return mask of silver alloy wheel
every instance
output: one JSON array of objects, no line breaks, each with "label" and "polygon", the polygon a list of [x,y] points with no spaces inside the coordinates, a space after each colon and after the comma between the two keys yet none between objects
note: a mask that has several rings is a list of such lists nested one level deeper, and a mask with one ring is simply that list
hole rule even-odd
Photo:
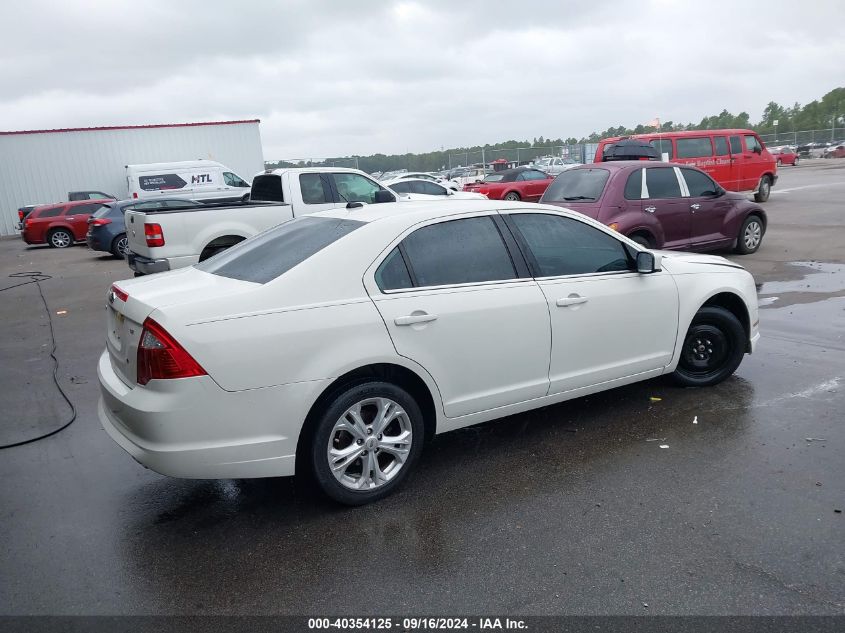
[{"label": "silver alloy wheel", "polygon": [[349,490],[364,491],[379,488],[394,478],[404,465],[410,453],[412,441],[412,429],[409,416],[399,404],[388,398],[377,397],[363,400],[353,405],[337,420],[330,434],[327,450],[327,457],[330,469],[339,483]]},{"label": "silver alloy wheel", "polygon": [[759,186],[758,191],[761,197],[767,199],[769,195],[770,191],[770,184],[768,178],[764,176],[761,180]]},{"label": "silver alloy wheel", "polygon": [[128,238],[124,236],[118,240],[117,246],[117,250],[121,256],[125,257],[129,253]]},{"label": "silver alloy wheel", "polygon": [[71,237],[67,232],[63,231],[56,231],[51,235],[50,240],[52,245],[57,248],[64,248],[69,246],[71,242]]},{"label": "silver alloy wheel", "polygon": [[746,248],[752,250],[756,248],[761,240],[762,232],[762,227],[758,220],[753,220],[747,224],[743,236],[743,241]]}]

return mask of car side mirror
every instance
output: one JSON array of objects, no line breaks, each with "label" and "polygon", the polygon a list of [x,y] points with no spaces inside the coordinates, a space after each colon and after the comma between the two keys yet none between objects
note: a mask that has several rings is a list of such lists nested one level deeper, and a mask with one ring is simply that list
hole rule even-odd
[{"label": "car side mirror", "polygon": [[396,202],[395,196],[389,191],[385,189],[380,189],[375,192],[374,203]]},{"label": "car side mirror", "polygon": [[760,154],[762,153],[762,149],[760,146],[756,146],[752,151],[755,153]]},{"label": "car side mirror", "polygon": [[636,262],[637,272],[641,274],[649,274],[660,271],[660,256],[650,251],[637,251]]}]

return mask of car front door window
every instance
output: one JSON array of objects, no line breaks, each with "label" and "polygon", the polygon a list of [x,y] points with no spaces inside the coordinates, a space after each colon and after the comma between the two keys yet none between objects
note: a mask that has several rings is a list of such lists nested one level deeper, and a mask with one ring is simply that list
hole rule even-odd
[{"label": "car front door window", "polygon": [[633,262],[626,246],[614,236],[573,218],[555,214],[511,213],[508,220],[538,274],[537,282],[545,295],[552,322],[552,347],[550,367],[550,394],[565,392],[648,372],[657,375],[671,360],[674,348],[678,314],[677,289],[670,275],[659,273],[641,275],[633,270]]},{"label": "car front door window", "polygon": [[351,173],[334,173],[333,176],[336,188],[343,202],[361,202],[369,204],[375,203],[375,193],[383,189],[378,184],[359,174]]}]

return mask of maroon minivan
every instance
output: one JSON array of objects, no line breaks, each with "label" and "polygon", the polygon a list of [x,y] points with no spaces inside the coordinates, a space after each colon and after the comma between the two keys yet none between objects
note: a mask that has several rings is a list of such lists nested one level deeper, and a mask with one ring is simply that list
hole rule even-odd
[{"label": "maroon minivan", "polygon": [[766,229],[766,215],[762,208],[741,194],[726,191],[704,172],[691,166],[651,161],[618,161],[575,167],[558,175],[541,198],[540,202],[578,211],[607,225],[648,248],[669,249],[709,250],[731,248],[742,254],[754,253],[759,247]]}]

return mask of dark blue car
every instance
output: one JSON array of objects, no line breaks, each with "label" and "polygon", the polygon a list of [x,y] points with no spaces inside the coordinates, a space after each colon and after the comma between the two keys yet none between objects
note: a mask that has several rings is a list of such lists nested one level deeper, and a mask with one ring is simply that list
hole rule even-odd
[{"label": "dark blue car", "polygon": [[106,204],[89,218],[86,239],[89,249],[113,253],[115,257],[124,258],[128,251],[128,244],[124,219],[124,215],[127,210],[147,210],[167,208],[171,207],[186,208],[193,206],[204,206],[199,202],[183,199],[161,199],[142,201],[131,199]]}]

